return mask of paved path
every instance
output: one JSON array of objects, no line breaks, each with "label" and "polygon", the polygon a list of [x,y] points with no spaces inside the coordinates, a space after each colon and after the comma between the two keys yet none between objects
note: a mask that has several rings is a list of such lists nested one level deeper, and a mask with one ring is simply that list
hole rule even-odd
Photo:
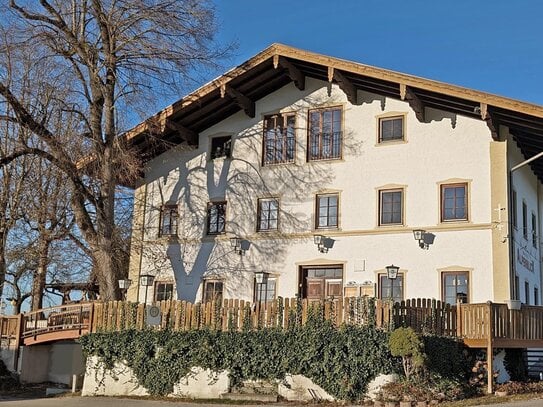
[{"label": "paved path", "polygon": [[[232,407],[232,404],[225,405],[217,404],[191,403],[171,401],[161,401],[141,400],[117,398],[99,397],[59,397],[55,398],[39,399],[27,400],[7,400],[0,398],[0,407],[147,407],[171,407],[175,406],[184,407],[222,407],[220,406]],[[494,404],[495,406],[504,407],[543,407],[543,398],[531,400],[521,401],[508,403]],[[243,405],[243,407],[262,407],[262,405],[258,406]],[[278,407],[278,404],[273,404],[272,407]],[[293,404],[288,405],[293,407]]]}]

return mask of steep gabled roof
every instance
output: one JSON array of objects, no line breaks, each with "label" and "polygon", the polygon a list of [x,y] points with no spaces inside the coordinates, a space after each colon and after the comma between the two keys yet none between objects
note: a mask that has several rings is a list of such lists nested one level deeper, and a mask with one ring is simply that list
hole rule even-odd
[{"label": "steep gabled roof", "polygon": [[[388,97],[407,101],[420,120],[424,121],[424,108],[429,107],[486,121],[493,135],[497,140],[499,124],[507,126],[525,157],[529,158],[543,150],[543,106],[528,103],[466,88],[348,61],[298,49],[280,44],[273,44],[244,63],[205,85],[161,111],[125,134],[125,139],[140,152],[145,161],[153,158],[175,145],[185,142],[193,146],[198,144],[198,134],[242,109],[253,118],[255,113],[255,102],[292,81],[300,90],[305,88],[305,78],[309,77],[338,84],[352,103],[357,104],[356,90],[362,90]],[[543,182],[543,160],[537,160],[530,165],[539,178]]]}]

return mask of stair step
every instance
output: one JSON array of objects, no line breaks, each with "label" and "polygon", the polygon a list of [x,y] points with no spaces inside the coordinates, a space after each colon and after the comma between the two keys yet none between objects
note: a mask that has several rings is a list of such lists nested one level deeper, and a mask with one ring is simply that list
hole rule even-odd
[{"label": "stair step", "polygon": [[270,394],[248,393],[224,393],[220,395],[222,399],[234,400],[243,401],[248,401],[269,402],[278,402],[278,394]]}]

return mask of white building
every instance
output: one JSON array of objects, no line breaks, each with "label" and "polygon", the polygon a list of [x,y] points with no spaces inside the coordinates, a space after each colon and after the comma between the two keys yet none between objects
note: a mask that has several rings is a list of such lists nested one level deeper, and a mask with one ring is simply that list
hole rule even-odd
[{"label": "white building", "polygon": [[[485,302],[518,299],[527,304],[541,304],[541,227],[543,163],[536,160],[511,173],[511,168],[543,150],[543,107],[308,52],[281,45],[274,45],[169,107],[128,133],[127,139],[140,150],[147,164],[142,178],[136,183],[134,227],[129,278],[138,283],[141,275],[155,275],[154,285],[147,287],[132,283],[127,299],[135,301],[172,298],[197,302],[216,297],[254,300],[299,296],[312,298],[363,294],[399,298],[435,298],[449,301]],[[400,267],[397,280],[388,280],[385,267],[392,264]],[[255,284],[255,271],[270,273],[267,284]],[[319,251],[314,237],[334,246]],[[242,251],[230,246],[234,237],[241,241]],[[423,230],[422,240],[414,240],[414,230]]]}]

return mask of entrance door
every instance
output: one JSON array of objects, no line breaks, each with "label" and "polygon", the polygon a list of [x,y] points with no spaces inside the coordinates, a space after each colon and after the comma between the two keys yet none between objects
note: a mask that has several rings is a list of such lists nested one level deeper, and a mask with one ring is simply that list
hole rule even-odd
[{"label": "entrance door", "polygon": [[300,297],[316,300],[319,300],[332,297],[337,298],[342,296],[343,284],[343,265],[334,265],[332,266],[320,266],[300,267],[299,279],[300,283]]}]

